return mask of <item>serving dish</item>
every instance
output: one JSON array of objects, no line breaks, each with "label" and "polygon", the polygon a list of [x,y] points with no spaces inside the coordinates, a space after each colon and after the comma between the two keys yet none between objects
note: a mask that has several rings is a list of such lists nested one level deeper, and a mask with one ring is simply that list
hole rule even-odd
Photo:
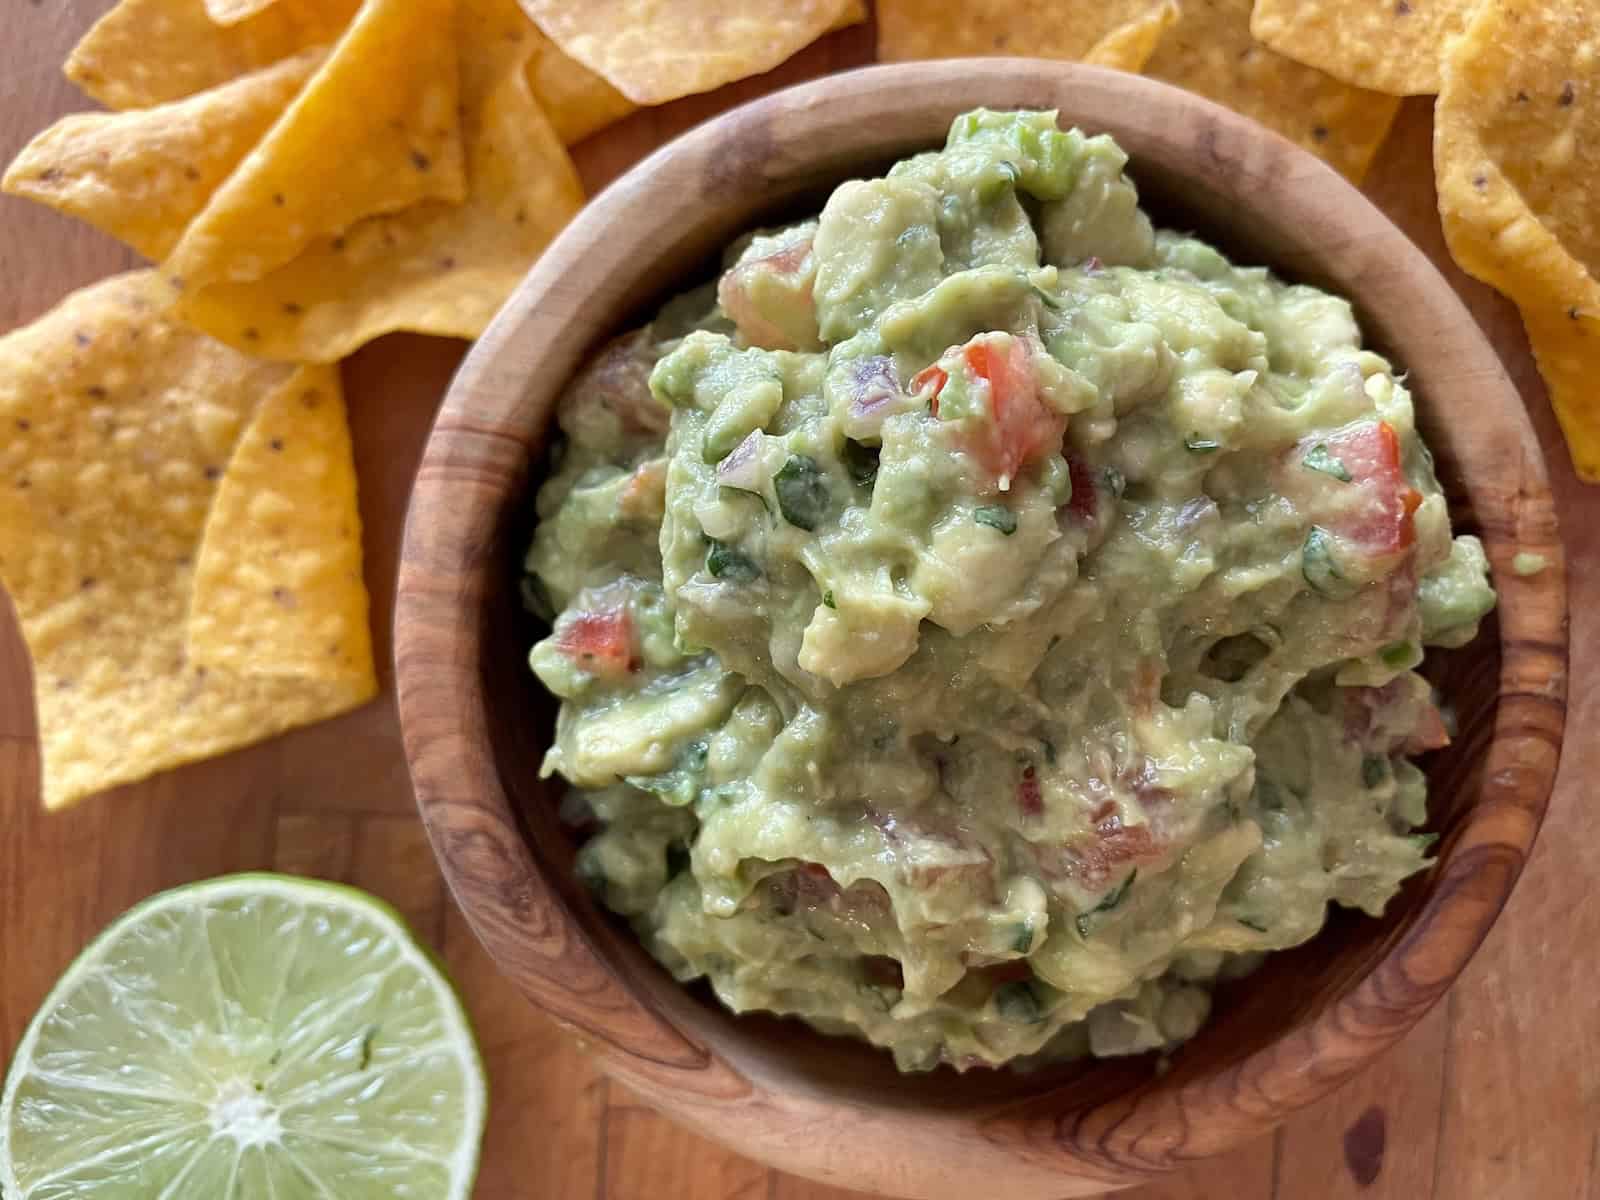
[{"label": "serving dish", "polygon": [[[501,967],[533,1001],[579,1032],[611,1073],[662,1109],[736,1148],[803,1175],[902,1196],[1067,1196],[1123,1185],[1245,1140],[1327,1091],[1400,1037],[1442,993],[1487,932],[1532,844],[1556,768],[1565,710],[1565,594],[1553,506],[1537,444],[1515,391],[1450,287],[1392,224],[1326,166],[1244,119],[1155,82],[1091,68],[1013,59],[873,67],[775,94],[703,126],[657,152],[598,198],[551,248],[462,367],[422,457],[408,520],[396,617],[397,688],[407,751],[423,816],[457,900]],[[552,708],[525,667],[531,633],[514,586],[552,402],[585,354],[687,281],[707,275],[715,249],[753,223],[816,208],[832,184],[939,141],[952,115],[978,105],[1059,108],[1062,122],[1115,135],[1158,222],[1192,229],[1233,256],[1351,297],[1369,343],[1410,372],[1421,430],[1435,452],[1458,530],[1480,533],[1494,565],[1501,610],[1470,649],[1442,655],[1432,671],[1460,722],[1456,742],[1431,760],[1432,827],[1443,831],[1438,866],[1404,890],[1380,923],[1339,914],[1318,938],[1222,993],[1213,1022],[1158,1075],[1148,1059],[1069,1065],[1035,1073],[897,1075],[886,1056],[776,1020],[730,1017],[705,996],[682,990],[586,896],[570,870],[573,847],[556,822],[555,788],[537,777]],[[1546,569],[1521,576],[1511,566],[1517,553],[1542,555]]]}]

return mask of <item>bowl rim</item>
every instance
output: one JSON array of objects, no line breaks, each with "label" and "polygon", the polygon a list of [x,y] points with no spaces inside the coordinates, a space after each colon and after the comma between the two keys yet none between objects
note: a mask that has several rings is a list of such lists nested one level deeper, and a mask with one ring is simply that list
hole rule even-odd
[{"label": "bowl rim", "polygon": [[[906,1195],[946,1194],[906,1159],[963,1147],[962,1187],[1006,1174],[1028,1181],[1015,1195],[1122,1185],[1252,1138],[1335,1087],[1414,1026],[1465,966],[1501,909],[1534,841],[1553,784],[1564,724],[1567,652],[1565,570],[1544,460],[1514,388],[1454,290],[1413,243],[1356,189],[1312,156],[1243,117],[1153,80],[1079,65],[1023,58],[872,65],[788,88],[732,109],[657,149],[596,197],[545,252],[459,369],[424,448],[405,522],[394,629],[398,712],[414,789],[433,847],[458,904],[500,968],[537,1004],[595,1046],[605,1069],[703,1132],[786,1169],[856,1186],[889,1186]],[[890,140],[917,104],[960,112],[977,96],[999,107],[1062,107],[1063,120],[1113,132],[1129,151],[1134,175],[1181,152],[1232,181],[1221,198],[1255,214],[1272,194],[1299,206],[1312,228],[1359,261],[1352,267],[1396,327],[1441,342],[1439,365],[1407,359],[1412,371],[1501,402],[1471,408],[1496,428],[1498,483],[1468,478],[1502,595],[1499,693],[1478,798],[1440,859],[1438,883],[1402,935],[1389,941],[1348,991],[1264,1047],[1196,1078],[1138,1087],[1089,1107],[989,1104],[951,1113],[837,1113],[837,1103],[725,1056],[620,974],[579,927],[525,842],[496,766],[479,669],[487,649],[481,614],[489,573],[504,565],[493,545],[505,508],[521,499],[555,394],[594,339],[564,339],[592,298],[615,313],[640,282],[618,245],[694,200],[667,193],[693,173],[707,190],[790,186],[803,175],[837,181],[876,155],[842,149],[860,125],[883,125],[873,136]],[[762,1131],[775,1114],[826,1122],[838,1145],[819,1152]],[[1549,567],[1529,578],[1509,567],[1514,548],[1543,554]],[[905,1139],[907,1152],[863,1175],[886,1137]],[[795,129],[833,131],[822,153],[795,147]],[[1272,260],[1298,277],[1327,254]],[[1342,290],[1362,305],[1362,286]]]}]

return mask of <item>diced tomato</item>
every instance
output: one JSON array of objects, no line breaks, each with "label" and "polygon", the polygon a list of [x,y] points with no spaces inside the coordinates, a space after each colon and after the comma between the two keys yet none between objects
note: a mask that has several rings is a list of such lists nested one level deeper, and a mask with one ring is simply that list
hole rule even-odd
[{"label": "diced tomato", "polygon": [[652,459],[636,468],[618,499],[618,509],[624,517],[636,519],[659,519],[664,512],[666,473],[666,459]]},{"label": "diced tomato", "polygon": [[792,331],[782,327],[765,313],[753,293],[753,284],[760,276],[779,276],[809,308],[812,303],[812,280],[805,278],[810,268],[812,241],[807,238],[791,244],[771,254],[741,264],[727,271],[718,282],[717,297],[724,311],[750,345],[766,349],[793,350],[799,348]]},{"label": "diced tomato", "polygon": [[581,613],[562,624],[556,635],[556,645],[584,670],[600,678],[614,681],[638,671],[641,665],[637,650],[635,632],[630,614],[624,607],[607,610]]},{"label": "diced tomato", "polygon": [[1419,713],[1417,724],[1400,747],[1406,755],[1414,755],[1448,746],[1451,740],[1441,712],[1436,705],[1429,704]]},{"label": "diced tomato", "polygon": [[918,372],[910,381],[910,391],[913,396],[922,395],[926,390],[929,394],[929,403],[932,414],[937,417],[939,412],[938,395],[948,381],[948,373],[935,363]]},{"label": "diced tomato", "polygon": [[1148,825],[1126,825],[1114,807],[1102,805],[1095,810],[1093,831],[1058,845],[1034,847],[1034,852],[1039,871],[1048,878],[1072,880],[1086,892],[1101,892],[1124,873],[1124,867],[1162,860],[1168,852],[1168,844]]},{"label": "diced tomato", "polygon": [[[987,384],[989,420],[975,423],[966,447],[988,471],[999,481],[1009,481],[1030,461],[1059,446],[1066,427],[1066,418],[1051,410],[1039,397],[1027,338],[981,333],[961,348],[960,359],[968,375]],[[923,385],[932,385],[931,407],[935,416],[939,415],[938,394],[949,380],[945,369],[933,365],[912,379],[913,394]]]},{"label": "diced tomato", "polygon": [[1344,689],[1344,728],[1346,738],[1370,752],[1388,754],[1397,751],[1410,755],[1441,748],[1449,744],[1450,736],[1441,711],[1426,693],[1427,685],[1409,676],[1401,676],[1380,687]]},{"label": "diced tomato", "polygon": [[1012,479],[1024,465],[1044,452],[1060,447],[1067,419],[1049,409],[1039,398],[1028,345],[1024,338],[1010,338],[1008,350],[1002,351],[995,339],[981,336],[968,343],[963,355],[970,373],[989,382],[993,424],[972,448],[984,466],[999,478]]},{"label": "diced tomato", "polygon": [[1019,810],[1023,816],[1031,818],[1040,816],[1043,812],[1042,786],[1032,765],[1024,768],[1016,790],[1016,799]]},{"label": "diced tomato", "polygon": [[[1401,466],[1401,450],[1398,433],[1385,421],[1357,423],[1333,435],[1308,438],[1296,450],[1293,461],[1302,465],[1306,456],[1319,446],[1351,476],[1342,488],[1359,490],[1359,497],[1318,520],[1357,549],[1374,557],[1397,554],[1409,548],[1415,540],[1413,516],[1423,497],[1406,479]],[[1340,490],[1327,493],[1339,500]]]},{"label": "diced tomato", "polygon": [[1075,456],[1069,455],[1067,459],[1071,486],[1071,494],[1067,507],[1074,516],[1087,523],[1095,521],[1097,511],[1097,489],[1094,471],[1087,463]]},{"label": "diced tomato", "polygon": [[1097,823],[1092,837],[1075,842],[1069,849],[1077,860],[1078,868],[1076,874],[1089,890],[1095,890],[1107,884],[1123,865],[1159,859],[1163,851],[1148,825],[1125,825],[1118,814],[1111,814]]},{"label": "diced tomato", "polygon": [[1137,663],[1129,689],[1130,708],[1138,716],[1147,717],[1154,713],[1161,694],[1161,688],[1165,673],[1161,663],[1155,657],[1145,656]]}]

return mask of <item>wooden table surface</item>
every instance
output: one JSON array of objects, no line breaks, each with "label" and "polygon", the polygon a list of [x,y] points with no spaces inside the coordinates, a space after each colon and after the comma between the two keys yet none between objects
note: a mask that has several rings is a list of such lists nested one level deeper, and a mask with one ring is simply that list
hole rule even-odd
[{"label": "wooden table surface", "polygon": [[[46,816],[37,804],[37,760],[27,658],[8,611],[0,607],[0,1051],[6,1059],[32,1012],[60,972],[97,928],[140,898],[169,885],[243,869],[273,868],[351,882],[393,901],[443,954],[468,1000],[492,1079],[491,1117],[477,1196],[484,1200],[845,1200],[853,1194],[777,1174],[675,1127],[595,1072],[582,1053],[503,982],[451,904],[416,817],[399,742],[387,660],[398,535],[411,473],[438,400],[463,350],[459,343],[396,336],[372,344],[344,365],[367,530],[367,569],[384,696],[345,717]],[[1600,771],[1600,488],[1583,488],[1572,475],[1513,308],[1454,269],[1444,254],[1432,189],[1430,101],[1409,100],[1366,190],[1442,267],[1504,359],[1541,433],[1561,507],[1572,589],[1572,705],[1561,775],[1536,853],[1497,929],[1447,999],[1387,1058],[1271,1137],[1125,1195],[1142,1199],[1600,1200],[1600,993],[1592,958],[1600,942],[1600,828],[1589,783]],[[98,232],[17,200],[0,198],[0,332],[35,318],[71,290],[134,263],[133,256]],[[59,114],[89,106],[56,71],[72,42],[109,0],[9,0],[0,40],[0,161]],[[871,58],[870,28],[834,34],[769,76],[637,114],[577,148],[579,164],[591,192],[671,135],[740,99]]]}]

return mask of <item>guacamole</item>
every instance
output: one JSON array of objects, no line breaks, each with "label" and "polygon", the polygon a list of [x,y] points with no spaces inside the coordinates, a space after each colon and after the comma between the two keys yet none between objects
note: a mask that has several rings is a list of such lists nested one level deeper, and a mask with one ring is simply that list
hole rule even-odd
[{"label": "guacamole", "polygon": [[1231,262],[1199,239],[1151,227],[1112,139],[1057,128],[1054,113],[974,111],[955,120],[945,147],[836,188],[819,217],[735,242],[719,278],[600,351],[561,400],[556,464],[540,491],[525,590],[554,620],[531,665],[562,706],[544,771],[565,777],[583,877],[679,980],[704,979],[733,1011],[770,1010],[889,1049],[903,1070],[1173,1047],[1207,1017],[1210,984],[1317,934],[1331,901],[1377,916],[1403,880],[1429,863],[1424,777],[1408,757],[1446,744],[1448,721],[1416,668],[1426,645],[1461,645],[1494,603],[1479,542],[1455,537],[1401,377],[1362,341],[1346,301]]}]

